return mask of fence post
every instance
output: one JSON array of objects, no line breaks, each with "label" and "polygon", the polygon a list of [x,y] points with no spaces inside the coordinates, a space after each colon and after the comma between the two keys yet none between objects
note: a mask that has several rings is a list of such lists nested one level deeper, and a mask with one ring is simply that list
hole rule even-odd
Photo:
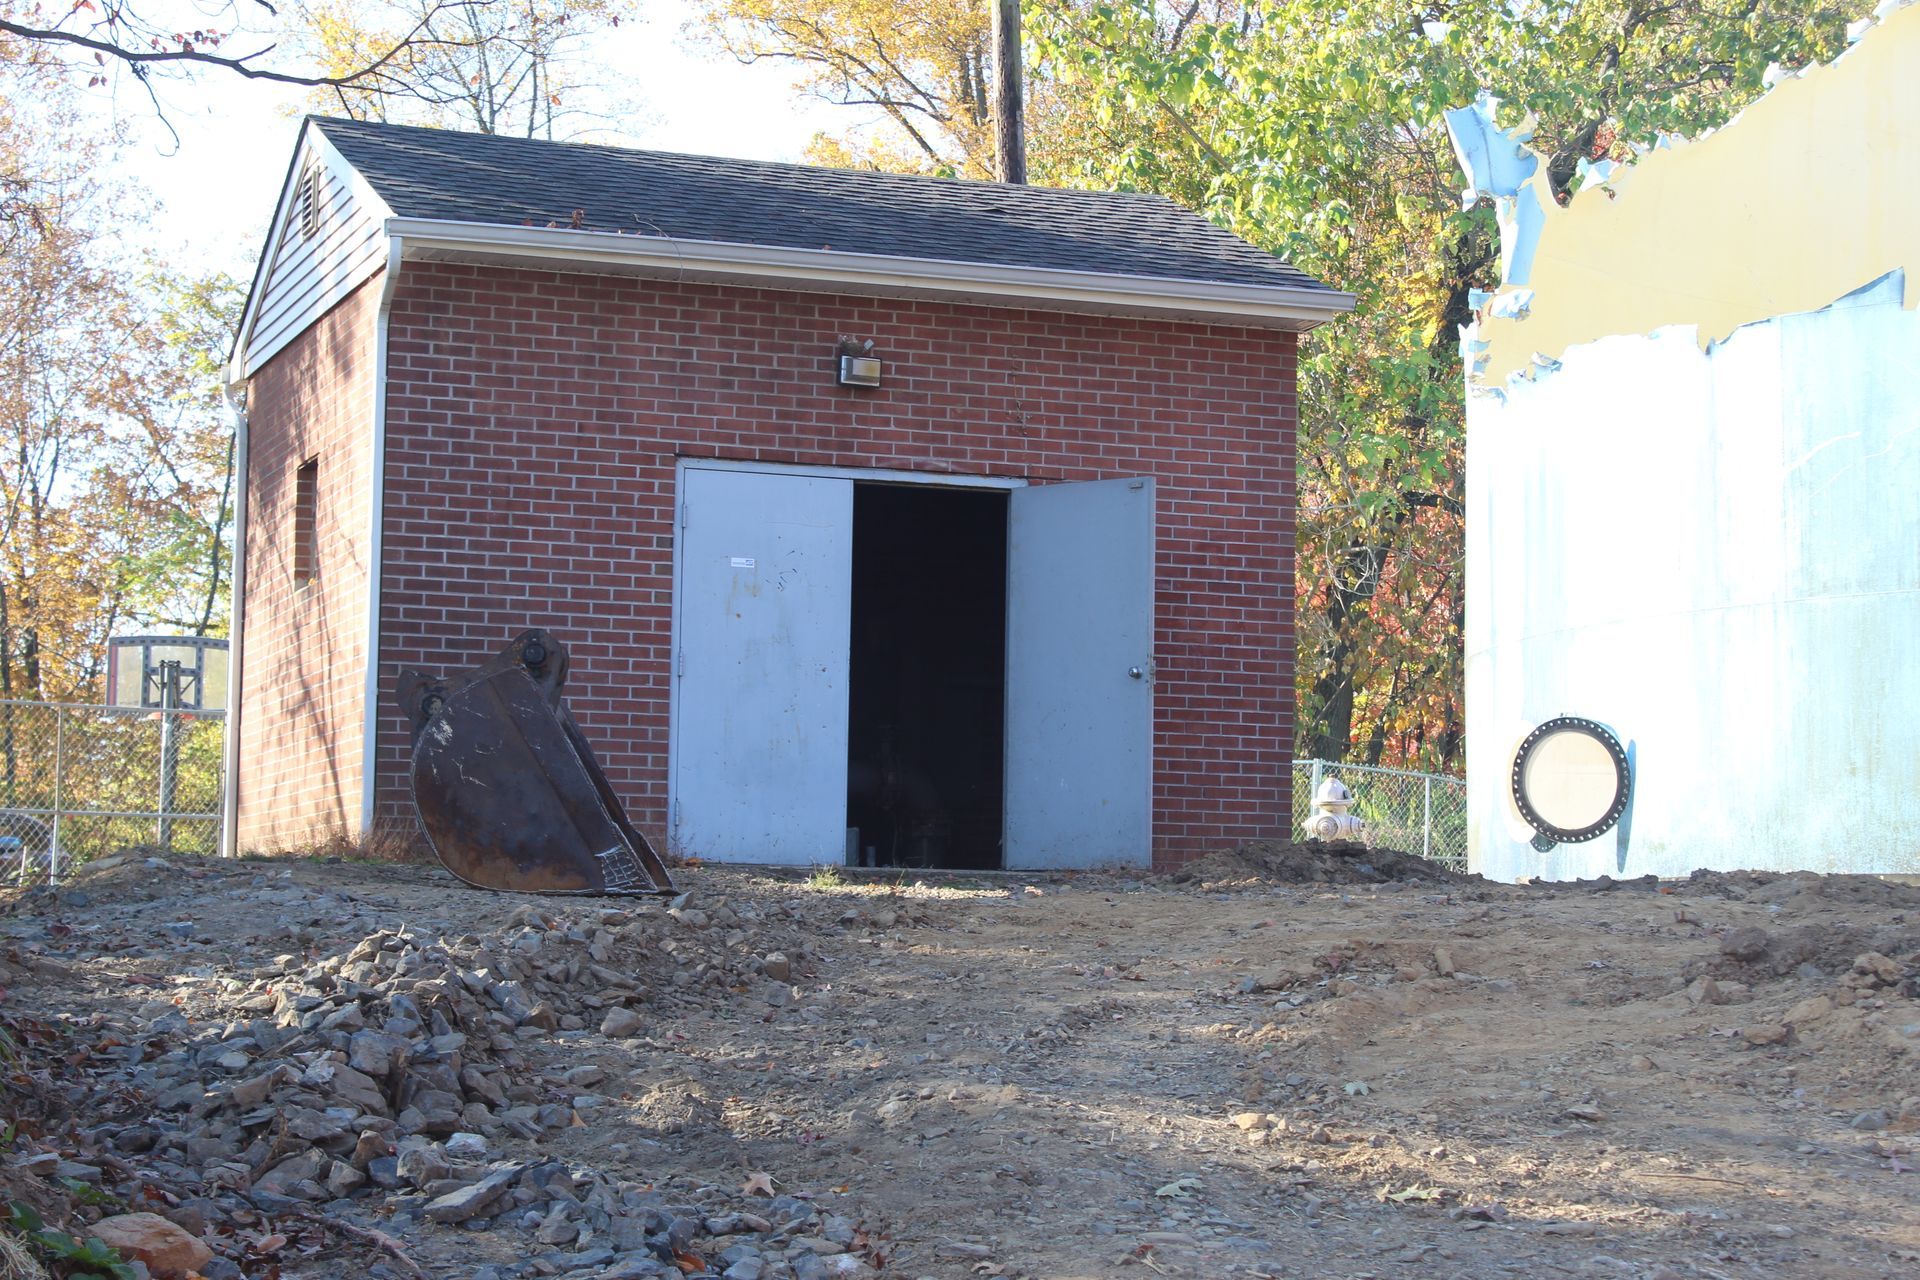
[{"label": "fence post", "polygon": [[49,886],[57,886],[59,874],[63,796],[64,760],[64,707],[55,706],[55,748],[53,809],[49,853]]},{"label": "fence post", "polygon": [[1431,860],[1432,814],[1432,775],[1426,775],[1423,780],[1423,841],[1422,858]]},{"label": "fence post", "polygon": [[161,751],[159,789],[158,842],[161,848],[171,852],[173,828],[172,814],[177,786],[178,756],[177,729],[181,664],[177,661],[164,661],[159,664],[161,672]]},{"label": "fence post", "polygon": [[[1305,806],[1308,815],[1312,814],[1313,806],[1323,775],[1323,762],[1316,758],[1309,761],[1310,769],[1309,783]],[[1296,810],[1293,816],[1293,829],[1290,834],[1292,838],[1297,840],[1305,833],[1306,827],[1301,813]]]}]

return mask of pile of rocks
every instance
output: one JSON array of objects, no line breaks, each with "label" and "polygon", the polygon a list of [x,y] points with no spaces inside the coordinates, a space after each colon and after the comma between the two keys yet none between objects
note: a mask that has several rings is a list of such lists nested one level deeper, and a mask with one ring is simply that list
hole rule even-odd
[{"label": "pile of rocks", "polygon": [[[785,952],[743,957],[736,949],[701,945],[700,934],[739,919],[724,905],[703,912],[682,904],[663,914],[600,909],[575,922],[535,908],[522,908],[505,934],[489,941],[470,935],[454,942],[405,928],[376,932],[337,956],[310,963],[288,954],[274,961],[282,976],[247,984],[225,1002],[226,1022],[197,1028],[170,1006],[133,1034],[131,1083],[149,1092],[157,1112],[185,1117],[172,1127],[144,1120],[106,1134],[114,1149],[160,1154],[175,1178],[244,1189],[265,1209],[338,1198],[369,1184],[397,1189],[402,1145],[408,1138],[455,1138],[472,1144],[566,1127],[610,1100],[592,1091],[608,1079],[601,1067],[583,1064],[556,1077],[530,1072],[521,1050],[530,1039],[637,1038],[659,1007],[697,991],[745,991],[752,985],[784,987],[793,963]],[[157,1035],[175,1045],[145,1060]]]},{"label": "pile of rocks", "polygon": [[[802,1003],[793,981],[810,957],[793,910],[680,900],[663,907],[519,907],[502,929],[450,938],[415,927],[382,928],[324,955],[281,954],[246,978],[217,979],[182,995],[79,1021],[75,1032],[94,1046],[83,1067],[95,1106],[73,1149],[35,1175],[88,1182],[130,1201],[154,1202],[169,1219],[217,1245],[232,1221],[333,1223],[392,1254],[373,1274],[426,1275],[408,1256],[411,1241],[442,1229],[526,1233],[522,1243],[496,1250],[508,1263],[460,1268],[463,1277],[577,1274],[611,1280],[708,1274],[734,1280],[799,1280],[871,1274],[872,1249],[854,1222],[817,1210],[805,1199],[695,1185],[678,1196],[551,1157],[541,1141],[618,1105],[620,1048],[658,1047],[677,1006],[743,1000],[761,1012]],[[246,1248],[229,1248],[197,1270],[211,1280],[245,1274]]]}]

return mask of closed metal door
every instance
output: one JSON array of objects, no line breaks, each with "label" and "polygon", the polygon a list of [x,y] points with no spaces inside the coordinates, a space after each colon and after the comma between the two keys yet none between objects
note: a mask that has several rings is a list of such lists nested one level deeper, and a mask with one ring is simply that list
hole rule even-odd
[{"label": "closed metal door", "polygon": [[709,859],[799,865],[843,861],[845,841],[853,483],[847,479],[689,467],[684,469],[678,614],[671,846],[679,854]]},{"label": "closed metal door", "polygon": [[1107,865],[1145,866],[1151,862],[1154,481],[1142,478],[1029,487],[1010,494],[1004,864],[1011,869],[1073,868]]}]

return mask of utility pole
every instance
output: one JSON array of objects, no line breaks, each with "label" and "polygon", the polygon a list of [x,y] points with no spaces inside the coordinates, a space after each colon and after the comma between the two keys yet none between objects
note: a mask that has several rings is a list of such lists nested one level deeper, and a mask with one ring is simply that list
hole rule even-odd
[{"label": "utility pole", "polygon": [[1019,0],[992,0],[993,22],[992,58],[994,66],[994,116],[996,140],[996,177],[1003,182],[1025,185],[1027,181],[1024,112],[1023,72],[1021,50],[1021,16]]}]

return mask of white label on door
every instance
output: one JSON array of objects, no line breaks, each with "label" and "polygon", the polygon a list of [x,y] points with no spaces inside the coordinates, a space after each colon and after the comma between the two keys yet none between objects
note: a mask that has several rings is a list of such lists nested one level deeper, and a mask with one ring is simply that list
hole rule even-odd
[{"label": "white label on door", "polygon": [[751,569],[757,566],[755,558],[749,557],[730,557],[730,564],[732,568],[741,569]]}]

